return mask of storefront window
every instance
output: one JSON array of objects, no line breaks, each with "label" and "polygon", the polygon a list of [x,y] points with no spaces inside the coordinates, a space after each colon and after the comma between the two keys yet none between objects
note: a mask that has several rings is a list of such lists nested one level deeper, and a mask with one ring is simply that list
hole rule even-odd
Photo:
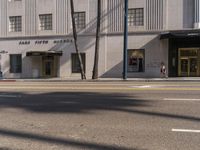
[{"label": "storefront window", "polygon": [[[72,53],[71,58],[72,56],[72,73],[81,73],[81,71],[79,63],[78,55],[76,53]],[[83,61],[83,68],[85,72],[85,53],[81,53],[82,63]]]},{"label": "storefront window", "polygon": [[10,57],[10,73],[21,73],[22,71],[22,58],[21,54],[11,54]]},{"label": "storefront window", "polygon": [[145,61],[144,49],[135,49],[137,50],[133,49],[135,50],[128,50],[128,72],[144,72],[145,68],[143,67],[145,66],[144,59]]}]

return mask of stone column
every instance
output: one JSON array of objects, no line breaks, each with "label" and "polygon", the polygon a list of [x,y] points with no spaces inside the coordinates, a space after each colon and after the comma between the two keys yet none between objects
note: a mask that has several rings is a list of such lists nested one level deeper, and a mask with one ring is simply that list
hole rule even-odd
[{"label": "stone column", "polygon": [[195,0],[195,13],[194,17],[195,15],[194,22],[194,28],[200,28],[200,0]]}]

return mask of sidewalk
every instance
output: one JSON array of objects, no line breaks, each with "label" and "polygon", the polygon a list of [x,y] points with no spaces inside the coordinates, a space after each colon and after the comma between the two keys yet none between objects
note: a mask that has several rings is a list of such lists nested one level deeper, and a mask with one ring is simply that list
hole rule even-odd
[{"label": "sidewalk", "polygon": [[141,82],[200,82],[200,77],[171,77],[169,78],[128,78],[125,80],[124,80],[121,78],[100,78],[96,80],[89,79],[85,80],[68,78],[57,78],[39,79],[1,79],[0,82],[126,82],[130,81]]}]

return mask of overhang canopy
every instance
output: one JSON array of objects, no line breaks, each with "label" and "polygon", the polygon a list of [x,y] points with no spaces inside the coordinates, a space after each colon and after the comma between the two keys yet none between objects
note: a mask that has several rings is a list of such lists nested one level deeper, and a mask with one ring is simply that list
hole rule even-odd
[{"label": "overhang canopy", "polygon": [[177,31],[172,31],[164,32],[160,34],[160,39],[167,39],[172,38],[170,39],[185,38],[191,38],[198,37],[199,39],[200,35],[200,30],[181,30]]},{"label": "overhang canopy", "polygon": [[62,51],[28,51],[30,52],[26,52],[26,56],[62,56]]}]

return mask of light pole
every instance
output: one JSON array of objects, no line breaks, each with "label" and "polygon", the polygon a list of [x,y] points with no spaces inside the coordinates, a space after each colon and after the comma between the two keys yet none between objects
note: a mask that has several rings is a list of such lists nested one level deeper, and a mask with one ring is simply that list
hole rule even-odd
[{"label": "light pole", "polygon": [[127,53],[128,37],[128,0],[124,0],[125,4],[124,2],[124,42],[123,57],[123,79],[126,80],[127,78]]}]

